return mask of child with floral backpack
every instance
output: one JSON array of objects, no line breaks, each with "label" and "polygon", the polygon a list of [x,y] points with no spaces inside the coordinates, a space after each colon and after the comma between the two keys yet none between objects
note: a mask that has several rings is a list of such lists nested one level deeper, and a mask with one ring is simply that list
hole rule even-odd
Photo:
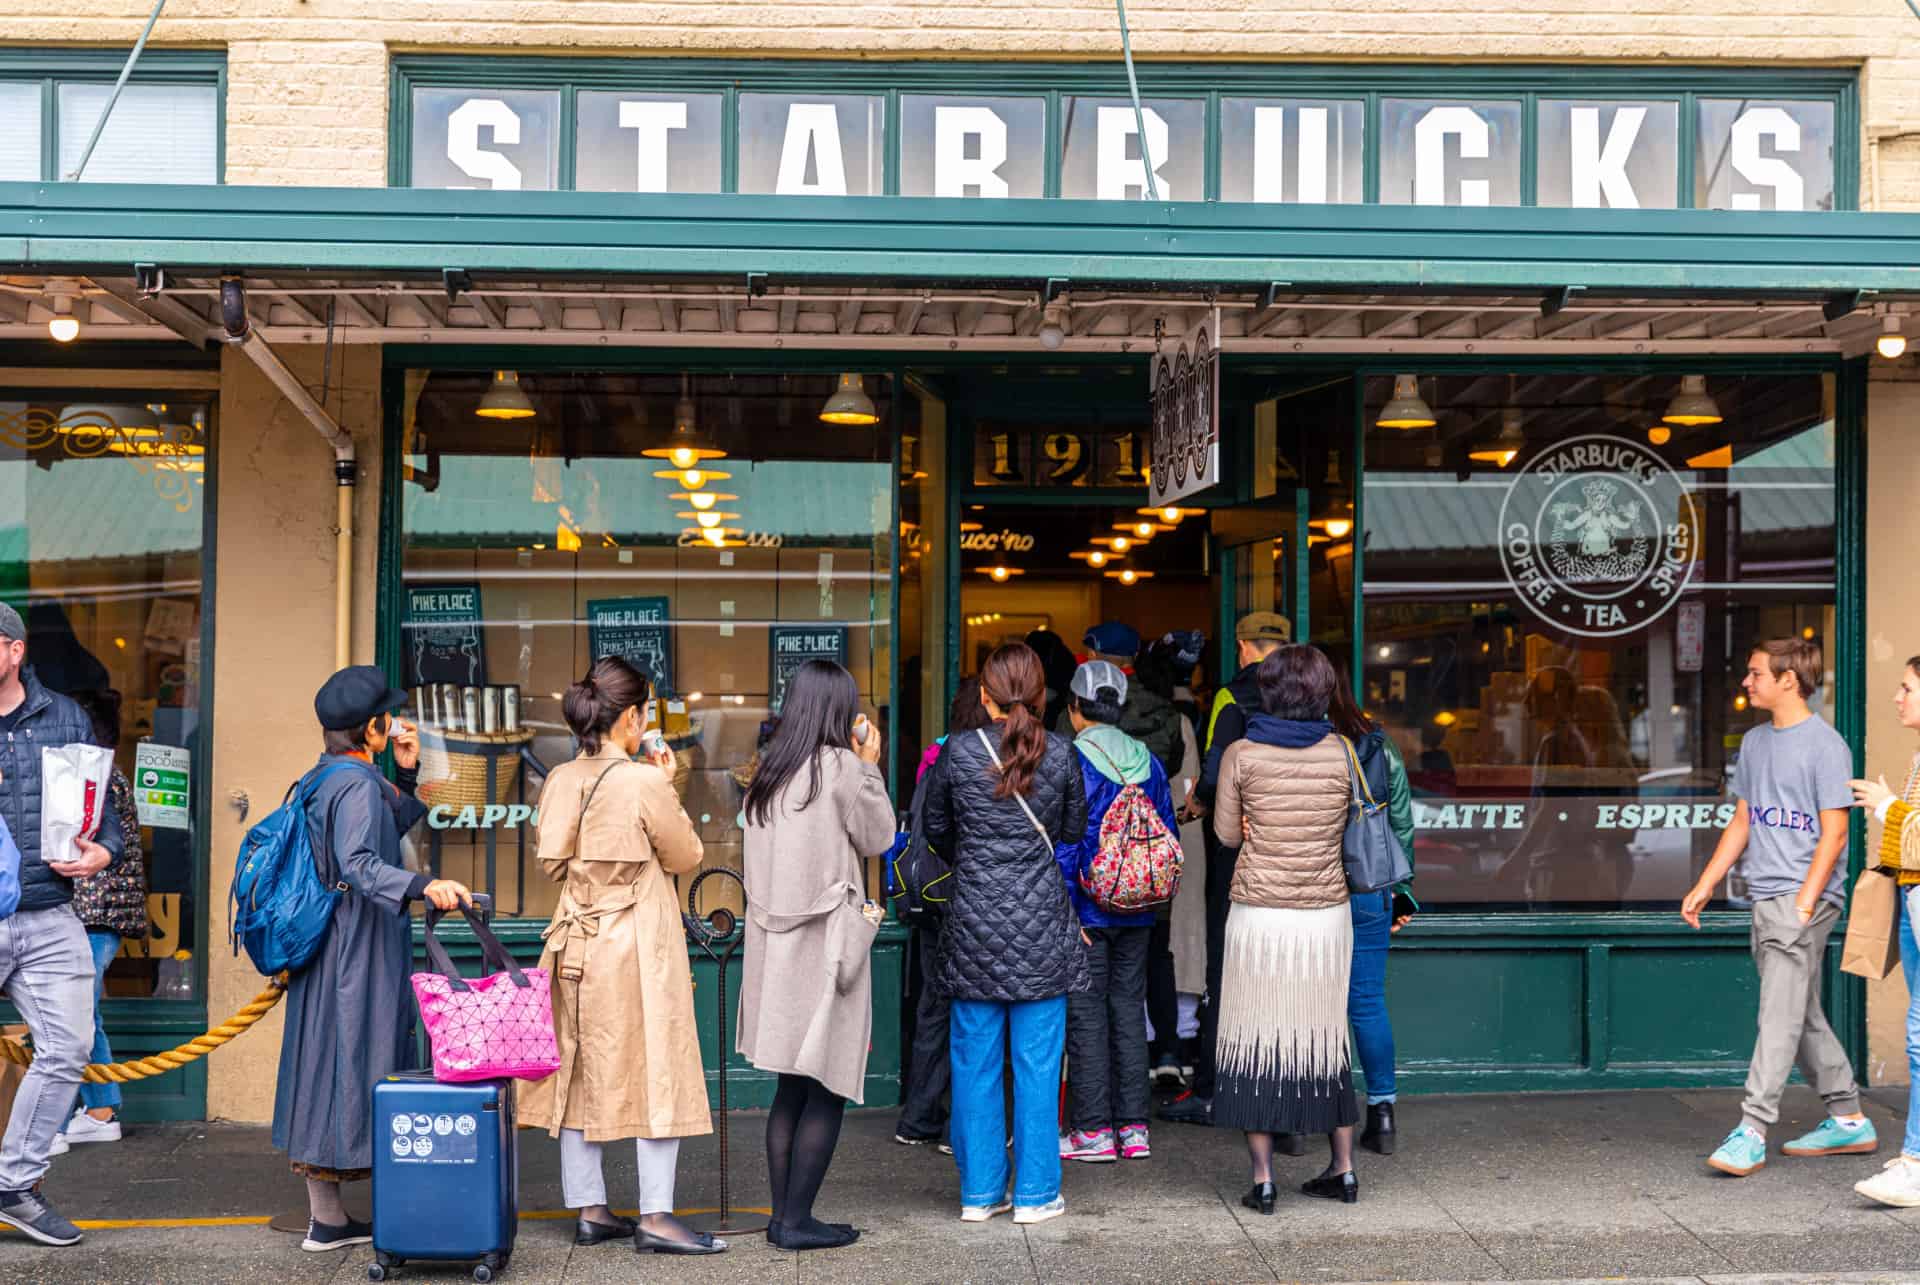
[{"label": "child with floral backpack", "polygon": [[[1087,939],[1091,988],[1068,996],[1068,1082],[1072,1097],[1071,1128],[1061,1139],[1061,1157],[1092,1163],[1150,1156],[1145,1000],[1148,945],[1155,916],[1152,903],[1131,911],[1116,910],[1115,872],[1127,886],[1117,900],[1138,904],[1148,883],[1166,884],[1168,871],[1177,882],[1179,846],[1176,816],[1165,771],[1145,744],[1118,729],[1129,681],[1117,666],[1096,659],[1078,667],[1070,686],[1068,712],[1082,759],[1088,818],[1085,834],[1056,848],[1057,859]],[[1141,817],[1143,797],[1152,815]],[[1120,841],[1129,844],[1124,855],[1115,848]]]}]

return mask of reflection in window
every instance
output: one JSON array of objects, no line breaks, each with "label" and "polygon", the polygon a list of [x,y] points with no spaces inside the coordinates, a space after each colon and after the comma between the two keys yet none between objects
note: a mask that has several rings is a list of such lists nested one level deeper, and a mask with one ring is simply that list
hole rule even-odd
[{"label": "reflection in window", "polygon": [[1694,202],[1701,208],[1765,210],[1832,210],[1835,202],[1835,107],[1827,101],[1699,99]]},{"label": "reflection in window", "polygon": [[207,531],[204,478],[210,406],[170,393],[147,403],[118,390],[110,398],[0,392],[0,598],[19,609],[29,628],[27,664],[46,687],[118,716],[117,768],[132,783],[142,767],[173,774],[136,793],[137,837],[147,878],[147,936],[127,935],[105,981],[107,997],[195,998],[198,906],[195,883],[202,837],[194,834],[195,799],[204,791],[207,756],[201,733],[202,550]]},{"label": "reflection in window", "polygon": [[1046,138],[1046,101],[1042,98],[965,98],[907,94],[901,97],[900,192],[909,196],[1036,198],[1044,195]]},{"label": "reflection in window", "polygon": [[[1662,421],[1681,384],[1677,374],[1576,375],[1448,375],[1420,381],[1439,422],[1430,430],[1368,429],[1364,514],[1365,703],[1401,748],[1414,782],[1420,831],[1416,859],[1422,901],[1444,907],[1582,907],[1677,903],[1706,862],[1731,803],[1727,790],[1739,737],[1753,722],[1738,683],[1754,640],[1796,635],[1821,641],[1831,670],[1835,653],[1833,380],[1825,375],[1710,377],[1705,388],[1722,422],[1681,429]],[[1371,379],[1365,392],[1369,425],[1392,393],[1391,380]],[[1816,709],[1833,717],[1833,682],[1826,682]],[[1738,904],[1745,888],[1736,873],[1726,892]]]},{"label": "reflection in window", "polygon": [[586,91],[577,94],[576,188],[589,191],[714,193],[722,187],[722,97],[717,94],[675,95],[630,92]]},{"label": "reflection in window", "polygon": [[1147,199],[1147,179],[1139,126],[1144,119],[1147,146],[1144,153],[1151,158],[1159,200],[1204,200],[1205,104],[1198,100],[1144,99],[1138,118],[1130,99],[1074,96],[1063,99],[1064,129],[1061,195],[1069,198],[1111,200]]},{"label": "reflection in window", "polygon": [[560,96],[559,91],[420,87],[412,91],[411,186],[429,188],[516,190],[551,190],[558,186]]},{"label": "reflection in window", "polygon": [[1538,205],[1587,208],[1674,208],[1678,205],[1679,103],[1672,101],[1617,101],[1548,99],[1539,102]]},{"label": "reflection in window", "polygon": [[881,194],[884,189],[884,100],[878,95],[792,95],[744,93],[739,96],[739,192],[790,195],[860,196]]},{"label": "reflection in window", "polygon": [[[430,806],[424,846],[434,869],[495,892],[505,913],[550,915],[558,892],[529,863],[544,773],[574,755],[560,696],[598,655],[621,654],[649,673],[661,689],[660,720],[682,763],[681,795],[707,846],[707,864],[739,866],[738,804],[788,672],[816,655],[840,661],[856,676],[865,710],[886,728],[890,681],[893,476],[890,380],[871,375],[848,387],[831,375],[524,374],[517,382],[532,415],[504,421],[476,414],[498,376],[420,370],[407,374],[406,479],[403,489],[402,668],[425,726],[420,798]],[[849,398],[854,389],[871,404],[873,424],[826,424],[820,417],[829,397]]]},{"label": "reflection in window", "polygon": [[1364,102],[1336,100],[1226,98],[1221,102],[1221,200],[1270,203],[1359,203],[1363,196],[1364,168],[1363,162]]},{"label": "reflection in window", "polygon": [[1384,98],[1381,102],[1380,202],[1387,204],[1468,206],[1517,205],[1521,203],[1522,109],[1520,102],[1475,102]]}]

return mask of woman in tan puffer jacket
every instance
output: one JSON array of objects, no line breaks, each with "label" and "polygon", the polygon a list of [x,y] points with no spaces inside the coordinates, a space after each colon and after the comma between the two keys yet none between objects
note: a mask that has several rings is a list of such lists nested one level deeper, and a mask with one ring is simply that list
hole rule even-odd
[{"label": "woman in tan puffer jacket", "polygon": [[1246,1130],[1255,1184],[1242,1203],[1266,1215],[1274,1212],[1273,1134],[1327,1133],[1332,1141],[1332,1162],[1323,1174],[1303,1185],[1305,1194],[1354,1202],[1359,1194],[1351,1160],[1358,1113],[1352,1085],[1346,1007],[1353,939],[1341,845],[1351,796],[1348,745],[1326,719],[1336,675],[1324,655],[1310,646],[1280,647],[1262,662],[1258,674],[1262,712],[1249,715],[1245,737],[1228,747],[1221,764],[1213,821],[1222,844],[1240,844],[1231,885],[1218,1030],[1214,1124]]}]

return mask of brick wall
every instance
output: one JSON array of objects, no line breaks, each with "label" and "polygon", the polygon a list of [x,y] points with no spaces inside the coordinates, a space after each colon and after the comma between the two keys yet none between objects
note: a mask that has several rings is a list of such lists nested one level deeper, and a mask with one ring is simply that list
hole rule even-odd
[{"label": "brick wall", "polygon": [[[155,32],[154,47],[222,47],[229,55],[227,172],[230,183],[382,185],[386,174],[386,72],[391,52],[476,50],[607,55],[735,55],[1118,58],[1118,38],[1110,0],[984,0],[827,6],[784,0],[171,0]],[[1299,0],[1135,0],[1129,8],[1137,57],[1149,60],[1629,62],[1716,64],[1812,63],[1862,66],[1866,132],[1893,136],[1879,148],[1879,174],[1863,174],[1863,201],[1885,208],[1920,209],[1920,21],[1896,0],[1714,0],[1538,0],[1521,7],[1486,0],[1385,0],[1340,4]],[[0,0],[0,41],[125,46],[136,37],[150,7],[142,0]]]}]

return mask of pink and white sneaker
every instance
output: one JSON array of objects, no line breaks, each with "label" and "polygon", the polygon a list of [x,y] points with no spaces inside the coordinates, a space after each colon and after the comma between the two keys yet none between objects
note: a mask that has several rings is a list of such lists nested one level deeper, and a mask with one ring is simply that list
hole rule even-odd
[{"label": "pink and white sneaker", "polygon": [[1144,1124],[1121,1126],[1118,1131],[1120,1156],[1129,1160],[1146,1159],[1151,1157],[1148,1127]]},{"label": "pink and white sneaker", "polygon": [[1084,1132],[1075,1129],[1060,1139],[1060,1158],[1092,1163],[1110,1163],[1118,1159],[1113,1130],[1108,1128]]}]

